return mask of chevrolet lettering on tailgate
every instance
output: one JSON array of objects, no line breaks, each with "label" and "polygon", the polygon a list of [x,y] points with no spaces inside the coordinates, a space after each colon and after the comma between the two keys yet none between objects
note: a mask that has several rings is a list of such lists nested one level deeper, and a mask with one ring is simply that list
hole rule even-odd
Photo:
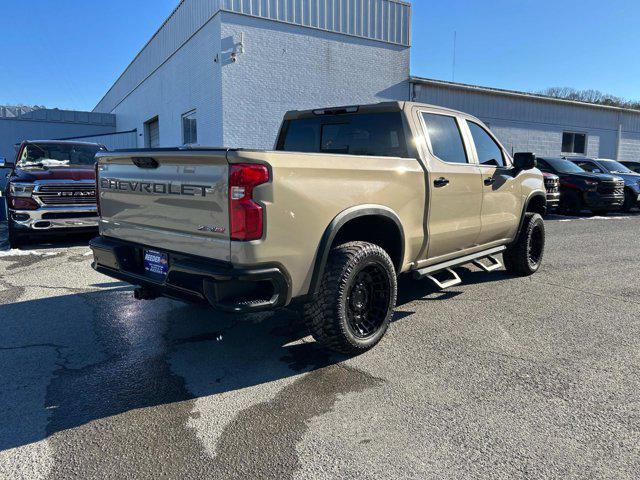
[{"label": "chevrolet lettering on tailgate", "polygon": [[100,188],[104,190],[113,190],[135,192],[144,194],[171,195],[198,196],[206,197],[207,191],[213,187],[208,185],[182,184],[178,184],[170,182],[164,183],[149,182],[130,180],[124,180],[108,178],[100,178]]}]

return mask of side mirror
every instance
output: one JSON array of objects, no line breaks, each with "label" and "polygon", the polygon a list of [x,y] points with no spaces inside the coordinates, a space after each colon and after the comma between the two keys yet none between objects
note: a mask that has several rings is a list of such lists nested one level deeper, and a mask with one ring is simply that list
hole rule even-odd
[{"label": "side mirror", "polygon": [[518,171],[530,170],[537,167],[537,158],[534,153],[526,152],[520,152],[514,154],[514,168]]}]

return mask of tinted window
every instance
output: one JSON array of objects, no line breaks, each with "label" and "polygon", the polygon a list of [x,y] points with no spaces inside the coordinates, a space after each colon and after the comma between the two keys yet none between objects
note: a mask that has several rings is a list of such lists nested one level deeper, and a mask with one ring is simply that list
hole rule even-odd
[{"label": "tinted window", "polygon": [[541,171],[549,173],[554,173],[554,170],[543,160],[539,158],[537,160],[537,166]]},{"label": "tinted window", "polygon": [[433,154],[445,162],[458,163],[468,163],[461,134],[455,117],[434,114],[422,113],[432,148]]},{"label": "tinted window", "polygon": [[623,164],[613,160],[599,160],[600,163],[603,164],[606,169],[611,173],[618,174],[633,173],[633,171],[628,168]]},{"label": "tinted window", "polygon": [[482,127],[475,123],[471,122],[467,122],[469,126],[475,145],[479,162],[482,165],[501,167],[505,166],[504,156],[500,147],[486,131]]},{"label": "tinted window", "polygon": [[569,160],[553,158],[547,158],[546,160],[553,168],[557,173],[584,173],[584,170]]},{"label": "tinted window", "polygon": [[632,171],[638,173],[640,173],[640,163],[628,162],[623,162],[624,165]]},{"label": "tinted window", "polygon": [[602,173],[602,169],[598,167],[599,166],[592,162],[581,161],[577,161],[573,163],[575,163],[581,168],[586,171],[589,172]]},{"label": "tinted window", "polygon": [[285,121],[277,145],[277,150],[289,151],[377,156],[407,157],[408,153],[401,112],[390,112],[388,113],[364,114],[320,115],[316,117]]}]

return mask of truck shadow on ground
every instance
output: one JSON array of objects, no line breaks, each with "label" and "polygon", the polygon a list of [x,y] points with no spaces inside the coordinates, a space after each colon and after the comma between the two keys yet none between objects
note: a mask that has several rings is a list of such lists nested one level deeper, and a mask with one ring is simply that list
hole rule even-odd
[{"label": "truck shadow on ground", "polygon": [[[5,366],[0,381],[0,451],[39,441],[63,431],[139,409],[189,401],[202,397],[232,392],[324,369],[343,362],[345,357],[326,353],[310,339],[298,313],[292,310],[238,317],[217,313],[207,308],[162,299],[152,302],[134,302],[131,289],[118,281],[92,286],[105,290],[20,301],[20,291],[11,299],[11,293],[2,292],[0,312],[0,361]],[[405,278],[400,281],[400,307],[414,300],[437,300],[449,298],[461,292],[443,293],[428,282]],[[466,284],[501,280],[500,274],[470,273],[464,276]],[[398,311],[393,320],[398,321],[411,316],[412,311]],[[359,378],[364,373],[355,371],[354,375]]]},{"label": "truck shadow on ground", "polygon": [[[41,238],[35,238],[20,246],[19,249],[25,251],[36,251],[44,249],[63,249],[77,247],[88,246],[89,241],[97,235],[97,233],[85,233],[72,235],[56,234],[49,235]],[[0,222],[0,252],[9,250],[10,248],[6,232],[7,228],[5,222]]]}]

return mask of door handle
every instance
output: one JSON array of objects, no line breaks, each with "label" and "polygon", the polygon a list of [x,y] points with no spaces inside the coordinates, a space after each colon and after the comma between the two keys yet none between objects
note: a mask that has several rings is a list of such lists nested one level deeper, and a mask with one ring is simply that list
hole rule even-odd
[{"label": "door handle", "polygon": [[441,177],[435,180],[434,181],[434,186],[439,188],[448,185],[450,182],[447,178]]},{"label": "door handle", "polygon": [[484,180],[484,184],[487,186],[490,186],[494,184],[496,180],[495,177],[489,177]]}]

